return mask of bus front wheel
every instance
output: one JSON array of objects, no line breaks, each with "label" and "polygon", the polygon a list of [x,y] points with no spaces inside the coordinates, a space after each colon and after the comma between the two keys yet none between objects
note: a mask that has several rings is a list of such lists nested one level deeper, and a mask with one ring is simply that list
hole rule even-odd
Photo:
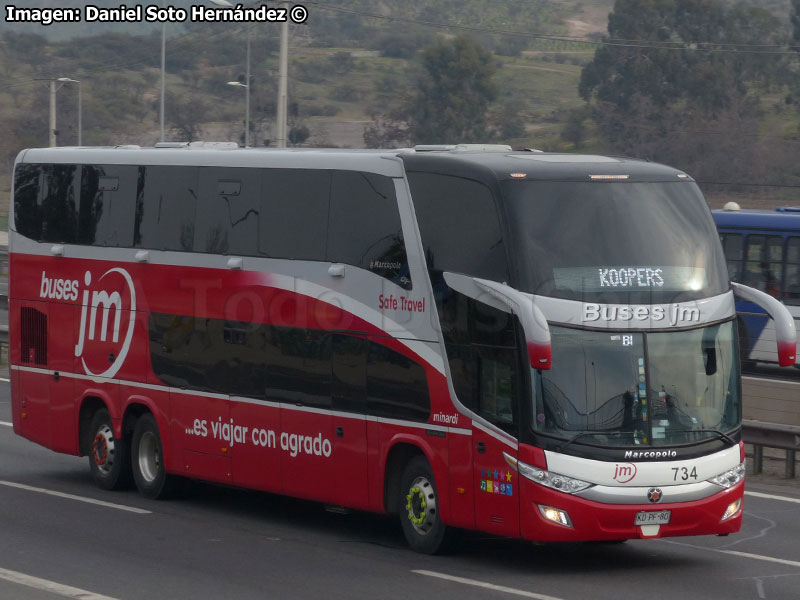
[{"label": "bus front wheel", "polygon": [[164,459],[160,434],[156,421],[152,414],[146,412],[137,421],[134,430],[131,446],[131,452],[133,477],[139,493],[146,498],[154,499],[165,498],[170,494],[174,485],[174,477],[167,475]]},{"label": "bus front wheel", "polygon": [[118,438],[114,435],[113,426],[108,409],[102,408],[94,413],[90,426],[92,439],[88,454],[91,473],[95,484],[102,489],[109,490],[115,490],[125,488],[130,482],[130,462],[129,447],[124,439]]},{"label": "bus front wheel", "polygon": [[447,551],[453,538],[454,531],[443,523],[440,517],[436,486],[431,467],[423,456],[415,456],[406,466],[403,472],[400,486],[399,511],[403,531],[411,549],[426,554],[438,554]]}]

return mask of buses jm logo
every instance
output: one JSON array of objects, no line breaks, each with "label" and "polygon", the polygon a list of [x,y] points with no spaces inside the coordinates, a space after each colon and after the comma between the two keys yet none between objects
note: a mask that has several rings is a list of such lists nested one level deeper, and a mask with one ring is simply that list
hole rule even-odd
[{"label": "buses jm logo", "polygon": [[132,279],[128,272],[121,268],[111,268],[98,278],[98,283],[112,273],[117,273],[125,280],[130,296],[129,316],[126,333],[120,349],[109,367],[104,371],[96,373],[89,368],[83,355],[86,342],[96,340],[98,312],[101,312],[100,334],[99,341],[106,342],[109,334],[109,319],[113,310],[114,321],[111,331],[111,339],[113,343],[119,343],[121,321],[123,314],[123,298],[119,291],[93,290],[88,289],[92,282],[92,277],[90,272],[86,270],[84,279],[86,288],[83,292],[79,336],[79,340],[75,347],[75,356],[80,357],[85,371],[89,375],[100,377],[114,377],[124,362],[131,345],[134,329],[136,305],[136,296]]},{"label": "buses jm logo", "polygon": [[635,478],[637,471],[636,465],[631,463],[626,464],[616,464],[613,479],[619,483],[627,483],[631,481]]}]

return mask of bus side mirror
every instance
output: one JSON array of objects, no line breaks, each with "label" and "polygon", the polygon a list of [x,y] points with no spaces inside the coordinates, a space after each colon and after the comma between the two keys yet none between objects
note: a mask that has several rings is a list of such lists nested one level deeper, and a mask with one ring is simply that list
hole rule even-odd
[{"label": "bus side mirror", "polygon": [[754,288],[737,283],[731,282],[731,287],[735,296],[757,305],[766,311],[769,316],[774,320],[779,363],[781,367],[795,365],[797,353],[797,334],[794,320],[791,314],[782,303],[773,297]]},{"label": "bus side mirror", "polygon": [[542,311],[534,304],[533,295],[521,292],[507,285],[492,281],[448,272],[444,272],[444,280],[451,289],[504,312],[516,315],[519,319],[525,335],[530,366],[535,369],[546,370],[551,368],[551,344],[549,327]]}]

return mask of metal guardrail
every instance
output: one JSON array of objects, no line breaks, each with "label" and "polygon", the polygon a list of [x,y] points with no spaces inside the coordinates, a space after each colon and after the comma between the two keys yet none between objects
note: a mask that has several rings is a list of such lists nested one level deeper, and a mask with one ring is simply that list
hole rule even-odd
[{"label": "metal guardrail", "polygon": [[754,473],[761,473],[763,469],[763,448],[765,447],[785,450],[786,454],[785,475],[788,480],[795,477],[796,452],[800,449],[800,426],[770,423],[752,420],[743,420],[742,427],[743,440],[753,446]]}]

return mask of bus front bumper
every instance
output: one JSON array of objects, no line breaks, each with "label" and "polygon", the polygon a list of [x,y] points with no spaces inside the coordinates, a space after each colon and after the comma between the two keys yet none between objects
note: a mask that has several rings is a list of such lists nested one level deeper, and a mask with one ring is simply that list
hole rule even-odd
[{"label": "bus front bumper", "polygon": [[547,542],[602,541],[702,535],[723,535],[738,532],[742,523],[744,481],[700,500],[673,503],[649,502],[641,504],[605,504],[557,491],[521,478],[521,536],[527,540]]}]

